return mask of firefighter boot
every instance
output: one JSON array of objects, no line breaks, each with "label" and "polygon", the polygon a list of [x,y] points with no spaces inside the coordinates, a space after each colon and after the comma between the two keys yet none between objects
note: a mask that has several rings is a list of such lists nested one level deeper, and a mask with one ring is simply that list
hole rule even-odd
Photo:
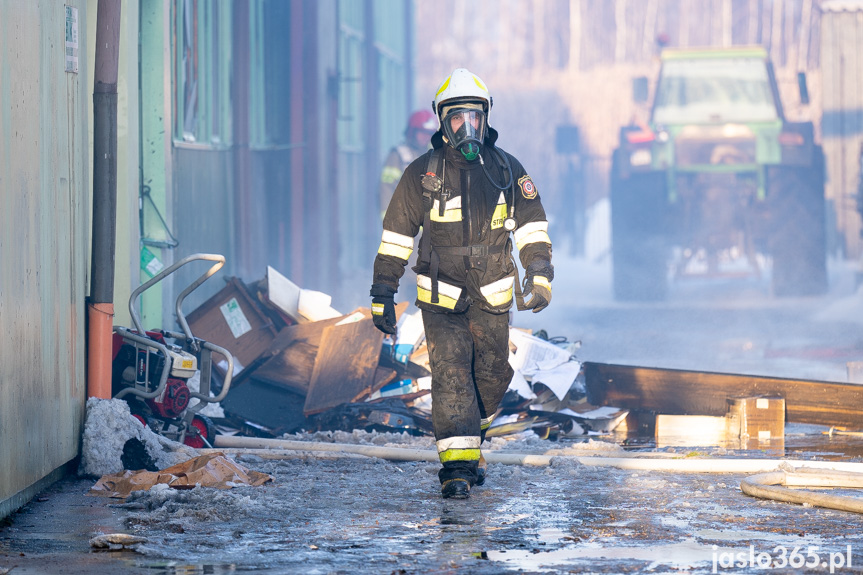
[{"label": "firefighter boot", "polygon": [[467,480],[460,478],[455,478],[444,481],[441,487],[441,493],[443,498],[462,499],[467,499],[469,496],[470,484]]},{"label": "firefighter boot", "polygon": [[477,477],[475,485],[480,486],[484,484],[486,478],[487,470],[487,463],[481,452],[480,456],[477,469]]}]

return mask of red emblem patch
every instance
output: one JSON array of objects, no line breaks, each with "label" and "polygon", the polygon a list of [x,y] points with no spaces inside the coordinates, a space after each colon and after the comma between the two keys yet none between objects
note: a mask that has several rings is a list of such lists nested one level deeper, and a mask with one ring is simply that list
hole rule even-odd
[{"label": "red emblem patch", "polygon": [[523,197],[527,199],[534,199],[537,195],[537,191],[535,186],[531,179],[529,175],[524,175],[518,180],[518,184],[521,189]]}]

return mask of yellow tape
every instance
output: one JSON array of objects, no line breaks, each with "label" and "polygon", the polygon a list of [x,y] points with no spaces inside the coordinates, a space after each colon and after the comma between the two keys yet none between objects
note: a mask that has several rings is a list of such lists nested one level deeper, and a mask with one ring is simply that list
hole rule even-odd
[{"label": "yellow tape", "polygon": [[444,295],[439,292],[438,297],[438,303],[432,303],[431,298],[431,290],[427,290],[417,285],[417,300],[434,305],[436,305],[446,309],[454,309],[458,300]]},{"label": "yellow tape", "polygon": [[480,449],[449,449],[438,454],[442,463],[450,461],[479,461],[480,455]]},{"label": "yellow tape", "polygon": [[387,255],[399,258],[403,260],[407,261],[412,253],[413,249],[386,242],[382,242],[379,248],[378,253],[382,255]]}]

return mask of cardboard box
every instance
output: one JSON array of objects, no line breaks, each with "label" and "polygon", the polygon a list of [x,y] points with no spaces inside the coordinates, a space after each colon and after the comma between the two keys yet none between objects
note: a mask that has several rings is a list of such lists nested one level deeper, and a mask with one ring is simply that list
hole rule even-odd
[{"label": "cardboard box", "polygon": [[[234,356],[235,363],[234,374],[235,378],[243,369],[253,369],[257,366],[256,361],[269,347],[276,336],[277,332],[271,320],[264,314],[243,283],[239,278],[231,277],[224,288],[188,315],[187,320],[193,335],[225,348]],[[214,365],[223,376],[226,371],[226,363],[220,355],[214,354]]]},{"label": "cardboard box", "polygon": [[770,448],[777,447],[777,442],[784,442],[785,401],[783,397],[773,396],[754,396],[752,397],[737,397],[727,398],[728,414],[729,436],[739,438],[743,449],[758,449],[764,447],[768,443]]}]

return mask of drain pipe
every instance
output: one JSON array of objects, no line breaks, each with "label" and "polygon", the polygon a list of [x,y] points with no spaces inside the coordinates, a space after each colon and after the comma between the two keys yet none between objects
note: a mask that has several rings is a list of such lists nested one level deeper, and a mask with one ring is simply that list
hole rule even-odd
[{"label": "drain pipe", "polygon": [[94,116],[93,173],[93,209],[90,294],[88,300],[88,397],[111,398],[111,359],[114,306],[113,301],[116,231],[117,179],[117,89],[121,0],[98,0],[93,103]]}]

